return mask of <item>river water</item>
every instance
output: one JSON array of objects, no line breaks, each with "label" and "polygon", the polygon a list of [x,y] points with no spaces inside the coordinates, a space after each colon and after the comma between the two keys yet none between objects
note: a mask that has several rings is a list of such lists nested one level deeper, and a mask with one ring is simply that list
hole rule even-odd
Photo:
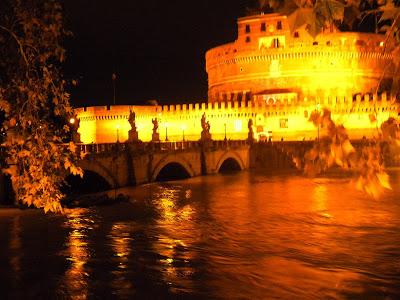
[{"label": "river water", "polygon": [[341,177],[312,179],[293,174],[274,175],[250,172],[194,178],[186,180],[120,189],[136,201],[88,209],[72,209],[66,216],[46,215],[36,210],[0,210],[0,266],[1,298],[41,299],[45,298],[152,299],[189,298],[220,299],[400,299],[400,171],[392,171],[391,176],[394,189],[386,193],[383,198],[376,200],[354,189],[349,183],[349,179]]}]

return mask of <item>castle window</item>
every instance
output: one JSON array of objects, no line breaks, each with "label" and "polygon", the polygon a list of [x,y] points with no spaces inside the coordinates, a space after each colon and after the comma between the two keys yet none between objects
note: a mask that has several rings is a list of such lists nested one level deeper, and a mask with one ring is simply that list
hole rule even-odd
[{"label": "castle window", "polygon": [[261,23],[261,28],[259,29],[263,32],[267,31],[266,30],[266,24],[265,23]]},{"label": "castle window", "polygon": [[273,48],[279,48],[280,44],[279,43],[279,39],[278,38],[274,38],[273,41]]},{"label": "castle window", "polygon": [[314,43],[313,41],[313,45],[318,45],[318,42],[315,41]]},{"label": "castle window", "polygon": [[361,40],[357,40],[355,43],[356,46],[363,46],[361,47],[365,46],[366,46],[366,45],[365,41]]},{"label": "castle window", "polygon": [[246,24],[245,28],[245,32],[248,33],[250,33],[250,25],[248,24]]},{"label": "castle window", "polygon": [[299,38],[299,33],[300,32],[296,31],[294,33],[294,38]]},{"label": "castle window", "polygon": [[277,23],[277,30],[281,30],[282,28],[282,23],[283,22],[279,21]]},{"label": "castle window", "polygon": [[331,41],[327,41],[326,44],[327,46],[331,46]]},{"label": "castle window", "polygon": [[246,39],[246,43],[249,43],[251,40],[249,36],[247,36]]}]

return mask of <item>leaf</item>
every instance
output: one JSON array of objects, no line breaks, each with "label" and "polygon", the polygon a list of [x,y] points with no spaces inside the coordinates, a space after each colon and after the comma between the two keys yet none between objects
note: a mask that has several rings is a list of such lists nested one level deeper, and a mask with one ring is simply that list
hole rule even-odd
[{"label": "leaf", "polygon": [[79,175],[82,179],[83,177],[83,170],[80,168],[73,166],[71,166],[70,169],[70,173],[74,175]]},{"label": "leaf", "polygon": [[8,102],[4,100],[0,100],[0,110],[6,112],[7,114],[10,110],[10,106]]},{"label": "leaf", "polygon": [[72,151],[70,152],[75,153],[77,148],[76,147],[75,143],[71,142],[69,144],[69,151]]},{"label": "leaf", "polygon": [[71,162],[69,160],[65,160],[64,164],[64,168],[67,170],[72,166]]},{"label": "leaf", "polygon": [[342,146],[343,152],[346,157],[350,154],[355,152],[355,149],[351,143],[348,139],[344,141],[346,142],[343,142]]},{"label": "leaf", "polygon": [[377,173],[376,175],[382,187],[386,188],[391,190],[392,189],[389,181],[389,175],[385,172],[379,172],[381,173]]},{"label": "leaf", "polygon": [[289,15],[288,14],[287,20],[289,27],[289,28],[292,33],[302,26],[304,25],[311,24],[315,23],[315,16],[314,12],[312,8],[298,8]]},{"label": "leaf", "polygon": [[292,158],[294,165],[295,163],[296,168],[300,170],[302,166],[301,159],[298,157],[293,157],[293,160]]},{"label": "leaf", "polygon": [[359,4],[352,4],[344,7],[343,19],[343,23],[349,26],[350,29],[352,29],[354,25],[361,17],[361,13],[359,9]]},{"label": "leaf", "polygon": [[320,15],[324,18],[326,22],[331,23],[335,21],[343,21],[344,17],[344,4],[338,1],[332,0],[321,0],[316,2],[315,9],[316,15]]},{"label": "leaf", "polygon": [[321,116],[319,112],[315,110],[311,113],[309,118],[308,121],[312,122],[314,125],[315,126],[321,125]]},{"label": "leaf", "polygon": [[82,151],[80,153],[80,159],[84,159],[87,155],[87,153]]},{"label": "leaf", "polygon": [[371,123],[375,122],[376,120],[376,115],[374,113],[370,113],[372,114],[369,114],[369,119]]},{"label": "leaf", "polygon": [[381,15],[380,22],[387,20],[392,20],[396,18],[400,11],[400,8],[395,6],[393,2],[391,1],[386,1],[386,4],[378,8],[379,11],[383,11],[383,14]]},{"label": "leaf", "polygon": [[11,118],[9,122],[10,127],[14,127],[16,124],[16,119],[15,118]]}]

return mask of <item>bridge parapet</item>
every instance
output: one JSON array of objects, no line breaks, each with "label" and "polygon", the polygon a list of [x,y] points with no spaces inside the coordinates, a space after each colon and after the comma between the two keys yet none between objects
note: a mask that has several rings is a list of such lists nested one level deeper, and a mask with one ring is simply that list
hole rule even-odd
[{"label": "bridge parapet", "polygon": [[175,151],[200,148],[203,146],[212,149],[239,148],[238,147],[246,146],[249,143],[245,140],[216,140],[214,141],[210,141],[210,143],[203,143],[199,141],[184,141],[158,142],[136,143],[106,143],[78,144],[78,149],[81,153],[90,154],[109,153],[127,150],[128,149],[133,151],[142,152],[146,152],[151,151],[156,152],[171,151]]}]

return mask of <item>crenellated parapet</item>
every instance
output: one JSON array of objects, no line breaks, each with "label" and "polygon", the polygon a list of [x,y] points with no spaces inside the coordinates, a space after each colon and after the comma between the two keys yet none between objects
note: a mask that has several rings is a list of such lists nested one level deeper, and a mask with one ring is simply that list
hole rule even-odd
[{"label": "crenellated parapet", "polygon": [[309,139],[315,135],[315,129],[308,119],[311,113],[317,109],[328,108],[332,113],[334,119],[353,132],[354,137],[372,136],[376,127],[376,123],[371,123],[370,118],[371,114],[377,115],[378,123],[384,122],[389,116],[397,116],[399,106],[395,99],[389,97],[384,93],[378,96],[369,94],[352,96],[300,97],[293,93],[261,95],[250,101],[209,102],[158,106],[105,106],[81,108],[75,110],[80,120],[80,130],[81,138],[84,143],[99,143],[116,142],[117,138],[122,142],[128,140],[128,133],[131,127],[128,121],[131,110],[135,112],[136,118],[135,122],[140,141],[151,141],[153,125],[152,120],[157,117],[159,129],[160,141],[199,140],[202,132],[202,120],[203,113],[210,124],[210,132],[215,140],[231,139],[246,139],[248,135],[248,122],[252,118],[253,126],[253,131],[257,139],[271,136],[275,138],[288,140]]}]

